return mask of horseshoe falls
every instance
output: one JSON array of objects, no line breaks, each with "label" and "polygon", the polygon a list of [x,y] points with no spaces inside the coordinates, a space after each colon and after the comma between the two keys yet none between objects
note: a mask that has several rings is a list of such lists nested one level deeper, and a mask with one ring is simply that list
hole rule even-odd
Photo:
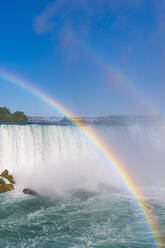
[{"label": "horseshoe falls", "polygon": [[[24,125],[0,125],[0,173],[6,168],[13,175],[16,183],[15,190],[7,193],[0,193],[0,247],[40,247],[45,248],[54,247],[58,248],[73,247],[80,247],[131,248],[153,248],[158,247],[150,227],[143,213],[135,199],[112,164],[106,159],[104,155],[90,140],[79,127],[72,126],[48,125],[39,123]],[[164,177],[165,155],[164,149],[165,145],[165,126],[155,124],[133,123],[128,125],[93,125],[94,132],[109,145],[110,149],[123,164],[143,193],[147,202],[157,221],[161,231],[165,234],[165,219],[164,215],[165,207],[165,182]],[[25,188],[29,188],[38,192],[38,196],[25,195],[21,192]]]}]

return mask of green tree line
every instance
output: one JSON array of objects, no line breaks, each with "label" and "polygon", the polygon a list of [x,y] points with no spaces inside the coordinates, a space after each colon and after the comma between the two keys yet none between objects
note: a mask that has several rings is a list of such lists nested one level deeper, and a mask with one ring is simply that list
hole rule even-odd
[{"label": "green tree line", "polygon": [[17,111],[13,113],[11,113],[10,109],[9,109],[5,107],[0,107],[0,122],[25,122],[29,119],[28,118],[24,113],[25,112]]}]

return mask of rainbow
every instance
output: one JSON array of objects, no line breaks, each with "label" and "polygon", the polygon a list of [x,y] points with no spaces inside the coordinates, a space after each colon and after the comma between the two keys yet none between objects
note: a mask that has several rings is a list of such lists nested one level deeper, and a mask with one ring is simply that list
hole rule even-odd
[{"label": "rainbow", "polygon": [[153,234],[155,242],[156,247],[161,247],[165,244],[164,239],[161,233],[154,217],[150,209],[144,199],[143,195],[129,174],[125,169],[121,162],[117,159],[109,148],[94,132],[91,128],[91,127],[83,125],[82,121],[78,119],[74,118],[76,116],[72,112],[68,110],[63,106],[56,100],[45,92],[31,84],[31,83],[17,77],[17,76],[13,75],[8,72],[0,70],[0,78],[11,83],[23,88],[29,91],[51,106],[57,110],[62,114],[68,118],[76,125],[82,129],[85,134],[95,145],[104,155],[112,166],[113,166],[122,178],[132,194],[137,201],[139,206],[144,214],[145,217]]},{"label": "rainbow", "polygon": [[128,77],[120,70],[112,65],[109,61],[109,59],[107,59],[100,54],[99,55],[98,50],[93,49],[93,45],[92,47],[83,40],[85,39],[79,37],[79,38],[72,33],[70,37],[74,43],[76,39],[77,44],[82,51],[82,53],[87,57],[91,59],[94,64],[100,68],[105,76],[107,77],[104,81],[110,85],[117,86],[121,91],[121,89],[126,92],[129,96],[131,96],[132,100],[136,105],[138,107],[142,110],[142,113],[146,113],[148,116],[148,114],[152,116],[155,115],[160,115],[160,109],[156,108],[154,104],[152,104],[153,100],[148,99],[148,96],[137,87],[137,83],[136,86],[132,82]]}]

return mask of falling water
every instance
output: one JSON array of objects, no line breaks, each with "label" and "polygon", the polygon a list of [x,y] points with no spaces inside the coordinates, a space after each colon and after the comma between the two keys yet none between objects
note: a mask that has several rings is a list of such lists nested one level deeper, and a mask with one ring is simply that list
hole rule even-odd
[{"label": "falling water", "polygon": [[[7,168],[14,176],[16,183],[16,191],[0,195],[1,204],[0,209],[1,213],[0,247],[40,247],[156,247],[152,233],[147,224],[145,219],[138,206],[118,174],[112,166],[79,128],[71,126],[41,125],[0,125],[0,170]],[[148,202],[160,225],[164,231],[165,221],[163,217],[164,207],[164,175],[165,155],[164,151],[165,143],[165,126],[134,124],[133,125],[109,126],[93,126],[95,132],[108,144],[110,148],[122,161],[124,165],[144,193]],[[22,190],[25,187],[33,188],[41,195],[37,197],[23,195]]]}]

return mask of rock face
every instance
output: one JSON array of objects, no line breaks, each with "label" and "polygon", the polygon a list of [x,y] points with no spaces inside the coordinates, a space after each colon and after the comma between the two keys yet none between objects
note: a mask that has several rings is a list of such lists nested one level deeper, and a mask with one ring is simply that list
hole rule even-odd
[{"label": "rock face", "polygon": [[13,176],[11,175],[6,175],[5,178],[9,180],[8,181],[12,184],[14,184],[15,183],[13,179]]},{"label": "rock face", "polygon": [[[14,184],[13,186],[14,182],[13,177],[12,175],[9,175],[9,173],[7,169],[6,169],[1,173],[0,178],[0,193],[4,192],[8,192],[9,191],[14,190]],[[7,179],[9,183],[8,182],[7,184],[5,179]]]},{"label": "rock face", "polygon": [[5,169],[1,174],[0,176],[3,178],[5,178],[12,184],[14,184],[14,180],[12,175],[9,175],[9,173],[7,169]]},{"label": "rock face", "polygon": [[0,185],[4,185],[5,183],[5,182],[1,177],[0,179]]},{"label": "rock face", "polygon": [[5,177],[9,175],[9,173],[7,169],[5,169],[1,174],[0,176],[3,177]]},{"label": "rock face", "polygon": [[0,184],[0,193],[4,192],[8,192],[9,191],[14,190],[14,186],[11,184]]},{"label": "rock face", "polygon": [[38,195],[38,193],[31,189],[27,188],[26,187],[23,191],[24,194],[34,195]]},{"label": "rock face", "polygon": [[[12,174],[11,176],[6,168],[0,175],[0,193],[6,192],[14,190],[14,185],[12,184],[15,184]],[[31,189],[27,188],[26,187],[23,191],[24,194],[34,195],[38,195],[38,193]]]}]

